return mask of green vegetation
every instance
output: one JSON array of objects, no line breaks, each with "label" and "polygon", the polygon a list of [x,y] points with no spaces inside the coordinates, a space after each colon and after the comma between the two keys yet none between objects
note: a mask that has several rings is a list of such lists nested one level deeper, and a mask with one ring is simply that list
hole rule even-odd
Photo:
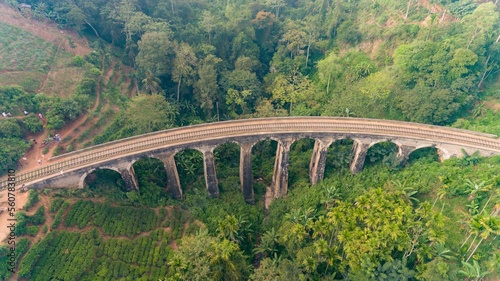
[{"label": "green vegetation", "polygon": [[70,203],[68,202],[64,202],[54,218],[53,222],[51,226],[51,230],[57,229],[61,222],[62,222],[63,216],[66,210],[70,207]]},{"label": "green vegetation", "polygon": [[124,235],[130,237],[145,231],[149,231],[158,226],[158,220],[153,210],[145,209],[136,209],[128,207],[112,207],[108,205],[95,204],[91,201],[78,201],[73,205],[66,216],[64,224],[67,227],[76,226],[81,229],[89,225],[100,227],[107,235],[116,236]]},{"label": "green vegetation", "polygon": [[[52,61],[57,48],[55,45],[19,28],[2,22],[0,25],[0,53],[9,54],[9,56],[1,57],[0,60],[0,70],[19,71],[32,71],[47,72]],[[18,40],[19,36],[23,40]]]},{"label": "green vegetation", "polygon": [[[207,1],[203,0],[167,1],[36,1],[32,11],[24,11],[35,19],[51,21],[91,38],[93,51],[85,56],[65,55],[66,66],[82,73],[71,95],[32,94],[36,80],[27,73],[18,86],[0,86],[0,110],[22,116],[23,110],[43,113],[47,120],[44,129],[36,116],[0,119],[0,170],[13,166],[29,147],[21,137],[45,129],[57,131],[89,109],[99,87],[101,104],[90,113],[74,139],[65,139],[56,153],[173,127],[229,119],[276,116],[350,116],[402,120],[464,128],[500,135],[497,81],[500,68],[500,11],[495,1],[409,1],[363,0],[355,1],[269,0]],[[308,181],[308,167],[314,140],[300,140],[291,145],[288,196],[275,200],[266,210],[265,194],[272,181],[276,142],[268,140],[256,143],[251,154],[256,204],[245,204],[239,185],[239,147],[226,143],[214,151],[221,198],[209,198],[205,187],[201,154],[193,150],[180,151],[175,157],[185,198],[173,201],[168,194],[166,173],[160,160],[144,158],[134,164],[140,190],[127,190],[118,172],[100,169],[87,177],[84,190],[55,190],[42,194],[51,205],[43,205],[31,216],[19,211],[17,235],[43,237],[33,243],[18,267],[19,277],[31,280],[466,280],[496,280],[500,279],[499,157],[482,158],[476,153],[438,163],[436,149],[423,149],[413,153],[404,169],[395,145],[385,141],[368,149],[364,171],[351,176],[348,166],[351,159],[352,140],[337,141],[329,148],[324,181],[311,187]],[[34,72],[46,72],[54,57],[52,44],[26,61],[32,45],[25,44],[13,53],[18,64],[0,58],[0,71],[9,68]],[[13,40],[13,30],[0,41],[0,52],[33,39]],[[0,277],[6,279],[9,273],[1,266]],[[0,24],[0,35],[11,27]],[[9,72],[0,74],[0,84],[6,76]],[[46,214],[54,219],[49,227]],[[21,247],[20,256],[27,250]]]},{"label": "green vegetation", "polygon": [[[10,247],[7,245],[2,245],[0,248],[0,262],[1,260],[0,269],[0,280],[8,280],[12,276],[12,272],[8,270],[11,266],[8,264],[10,256],[9,257],[10,251]],[[15,261],[19,261],[28,250],[30,243],[28,239],[24,237],[16,241],[15,256]]]},{"label": "green vegetation", "polygon": [[[498,252],[500,245],[496,238],[500,233],[500,220],[498,216],[498,201],[500,157],[484,159],[469,155],[462,159],[454,159],[441,163],[435,161],[435,151],[428,150],[412,154],[408,167],[397,170],[384,160],[391,152],[391,146],[382,145],[372,151],[374,162],[354,177],[345,168],[330,172],[324,181],[312,187],[302,181],[303,176],[292,171],[290,176],[297,178],[286,198],[274,201],[264,218],[261,196],[257,196],[257,205],[246,205],[233,174],[238,171],[234,164],[217,166],[226,177],[219,178],[221,186],[221,199],[210,199],[204,189],[192,188],[185,191],[186,198],[181,202],[165,198],[159,204],[176,206],[153,210],[147,205],[158,201],[140,201],[121,190],[116,181],[83,190],[78,196],[88,198],[71,204],[58,196],[69,196],[63,190],[51,192],[50,214],[57,214],[54,222],[63,220],[41,242],[32,247],[21,263],[19,273],[34,280],[43,280],[49,275],[83,280],[116,279],[131,275],[135,279],[166,278],[170,280],[185,280],[210,275],[213,281],[221,278],[238,279],[267,280],[271,275],[277,280],[328,278],[338,279],[370,280],[392,275],[396,280],[432,280],[439,275],[446,280],[462,280],[475,269],[479,268],[489,281],[498,277]],[[22,215],[17,221],[24,219],[28,228],[37,233],[44,223],[43,209],[41,206],[33,216]],[[306,141],[293,147],[293,154],[299,163],[310,152]],[[121,193],[123,197],[105,198],[109,203],[99,203],[92,198],[100,197],[104,188]],[[72,258],[63,260],[62,264],[53,261],[66,249],[81,249],[67,252]],[[150,172],[147,160],[135,170],[142,177]],[[231,145],[217,152],[231,158]],[[257,256],[261,265],[251,270],[250,265]],[[161,179],[152,177],[148,184],[163,184]],[[77,266],[71,263],[84,258],[89,260]],[[337,144],[331,151],[342,151],[343,144]],[[108,178],[98,174],[95,183]],[[84,231],[70,232],[75,226]],[[200,176],[193,184],[204,181]],[[171,248],[172,242],[177,245],[176,249]]]},{"label": "green vegetation", "polygon": [[33,189],[30,189],[29,192],[28,199],[24,207],[25,212],[26,211],[29,211],[37,202],[38,204],[39,199],[39,195],[37,191]]},{"label": "green vegetation", "polygon": [[[33,91],[38,88],[43,75],[48,72],[53,61],[57,48],[53,43],[46,41],[20,28],[1,22],[0,25],[0,54],[5,54],[0,57],[0,84],[15,84],[20,85],[28,91]],[[18,75],[19,71],[24,75]]]}]

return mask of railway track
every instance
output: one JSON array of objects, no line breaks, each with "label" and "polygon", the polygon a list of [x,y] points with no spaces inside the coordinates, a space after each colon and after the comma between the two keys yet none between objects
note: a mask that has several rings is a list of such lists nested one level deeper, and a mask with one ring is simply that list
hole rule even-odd
[{"label": "railway track", "polygon": [[[294,133],[330,133],[368,135],[383,138],[400,137],[427,141],[433,143],[444,143],[494,151],[500,154],[500,141],[497,136],[452,128],[405,122],[384,120],[352,118],[308,117],[289,117],[287,118],[273,118],[251,119],[221,122],[190,126],[151,133],[111,142],[50,158],[48,165],[16,175],[16,183],[20,184],[28,182],[58,173],[62,170],[67,170],[89,165],[108,159],[113,159],[120,155],[128,155],[132,153],[139,153],[186,144],[193,144],[207,140],[260,135],[267,134]],[[6,188],[7,180],[3,178],[0,182],[0,189]]]}]

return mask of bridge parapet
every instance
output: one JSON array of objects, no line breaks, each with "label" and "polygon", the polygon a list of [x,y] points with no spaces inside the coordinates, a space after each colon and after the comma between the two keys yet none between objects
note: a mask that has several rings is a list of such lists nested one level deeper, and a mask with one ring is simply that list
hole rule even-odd
[{"label": "bridge parapet", "polygon": [[[464,148],[468,151],[478,150],[484,155],[491,155],[500,154],[500,141],[493,135],[474,132],[451,128],[396,121],[350,118],[310,117],[291,117],[287,118],[270,118],[239,120],[205,124],[172,129],[129,138],[92,147],[50,158],[49,164],[37,169],[16,175],[17,184],[34,182],[55,176],[62,170],[70,171],[106,163],[111,160],[127,156],[150,152],[169,147],[192,145],[193,147],[202,142],[235,138],[244,139],[250,137],[287,134],[329,136],[340,134],[359,139],[411,140],[411,142],[416,144],[420,142],[433,145],[448,152],[447,156],[458,155],[460,148]],[[6,188],[6,180],[1,180],[0,188]]]}]

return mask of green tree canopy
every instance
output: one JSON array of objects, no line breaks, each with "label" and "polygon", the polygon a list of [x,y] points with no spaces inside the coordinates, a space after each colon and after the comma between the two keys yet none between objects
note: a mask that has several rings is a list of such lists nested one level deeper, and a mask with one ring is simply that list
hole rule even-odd
[{"label": "green tree canopy", "polygon": [[126,132],[126,136],[131,136],[165,129],[173,127],[176,114],[176,108],[167,102],[163,96],[155,94],[153,95],[140,95],[129,101],[125,114],[124,126],[123,131]]},{"label": "green tree canopy", "polygon": [[201,230],[195,235],[184,236],[180,242],[178,250],[174,254],[173,258],[168,262],[172,269],[170,278],[167,280],[242,280],[248,277],[249,271],[242,252],[236,243],[230,241],[225,239],[221,239],[210,236],[206,230]]}]

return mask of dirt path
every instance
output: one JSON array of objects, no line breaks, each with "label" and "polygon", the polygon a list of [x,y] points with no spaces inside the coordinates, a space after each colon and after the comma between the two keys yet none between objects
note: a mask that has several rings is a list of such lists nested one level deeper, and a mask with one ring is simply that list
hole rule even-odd
[{"label": "dirt path", "polygon": [[[43,166],[47,164],[47,159],[51,157],[58,144],[57,142],[52,141],[45,146],[42,145],[43,141],[48,138],[48,132],[44,131],[27,139],[33,138],[36,140],[36,144],[26,153],[25,158],[28,160],[21,159],[19,163],[22,171],[25,171],[35,169],[39,166]],[[96,98],[93,106],[91,110],[82,114],[82,115],[75,120],[67,124],[61,129],[56,132],[60,135],[61,140],[65,139],[69,137],[69,143],[73,139],[78,137],[84,130],[82,129],[88,117],[89,112],[94,111],[99,106],[101,89],[100,85],[104,75],[102,75],[97,82],[96,91]],[[101,71],[104,71],[104,56],[102,59],[102,67]],[[46,155],[42,154],[42,153],[46,146],[48,150]],[[47,121],[44,118],[44,129]],[[41,165],[36,161],[42,160]],[[109,73],[108,81],[112,73]],[[74,132],[78,128],[78,133]]]},{"label": "dirt path", "polygon": [[[1,12],[0,21],[18,27],[31,33],[36,36],[44,39],[44,40],[52,42],[58,45],[58,42],[62,39],[64,50],[73,54],[83,56],[90,53],[91,49],[86,39],[78,36],[76,32],[69,30],[62,30],[58,28],[56,24],[47,22],[42,22],[24,17],[20,12],[4,4],[0,4],[0,10]],[[70,45],[70,40],[67,38],[71,38],[75,47],[74,49]]]},{"label": "dirt path", "polygon": [[[88,129],[92,127],[95,123],[99,121],[98,117],[91,122],[86,122],[88,118],[88,113],[89,112],[85,113],[85,118],[81,119],[84,120],[76,126],[65,126],[59,134],[61,135],[61,139],[66,139],[63,144],[70,144],[73,140],[77,138],[84,132]],[[96,99],[93,107],[90,112],[96,110],[100,103],[100,95],[102,91],[106,91],[106,86],[105,86],[101,92],[101,88],[100,90],[101,81],[103,81],[103,85],[107,85],[110,79],[114,72],[114,63],[113,61],[107,70],[101,77],[97,83],[96,94]],[[101,109],[101,113],[105,111],[109,108],[109,104],[105,104],[105,106]],[[101,71],[104,71],[104,58],[103,56],[102,67]],[[55,147],[51,149],[49,153],[52,153],[52,151]],[[78,131],[74,130],[78,127]]]},{"label": "dirt path", "polygon": [[[11,218],[8,211],[5,211],[0,214],[0,245],[6,244],[4,241],[8,236],[11,230],[6,227],[9,223],[8,219]],[[15,194],[15,203],[16,213],[23,208],[26,203],[28,198],[28,192],[23,193],[19,192],[17,187],[17,191],[13,193]],[[0,191],[0,208],[9,208],[8,199],[8,190]]]},{"label": "dirt path", "polygon": [[[47,22],[42,22],[24,17],[20,12],[7,5],[0,3],[0,8],[1,14],[0,21],[20,28],[31,33],[36,36],[48,41],[52,42],[58,46],[58,51],[62,49],[75,55],[83,56],[90,53],[91,49],[86,39],[78,36],[76,32],[69,30],[62,30],[58,28],[56,24]],[[42,167],[53,152],[56,146],[50,143],[48,156],[42,157],[42,152],[44,148],[42,145],[43,140],[47,138],[47,132],[42,132],[37,134],[27,136],[27,139],[35,139],[36,143],[30,148],[25,156],[26,160],[21,159],[19,163],[22,171],[35,169],[40,166],[37,162],[38,158],[42,160]],[[63,139],[84,123],[87,118],[87,113],[81,115],[78,119],[70,123],[58,132]],[[93,107],[94,110],[99,104],[100,92],[99,83],[96,91],[97,97]],[[43,120],[44,128],[47,120]],[[70,40],[72,41],[73,47],[70,46]]]}]

